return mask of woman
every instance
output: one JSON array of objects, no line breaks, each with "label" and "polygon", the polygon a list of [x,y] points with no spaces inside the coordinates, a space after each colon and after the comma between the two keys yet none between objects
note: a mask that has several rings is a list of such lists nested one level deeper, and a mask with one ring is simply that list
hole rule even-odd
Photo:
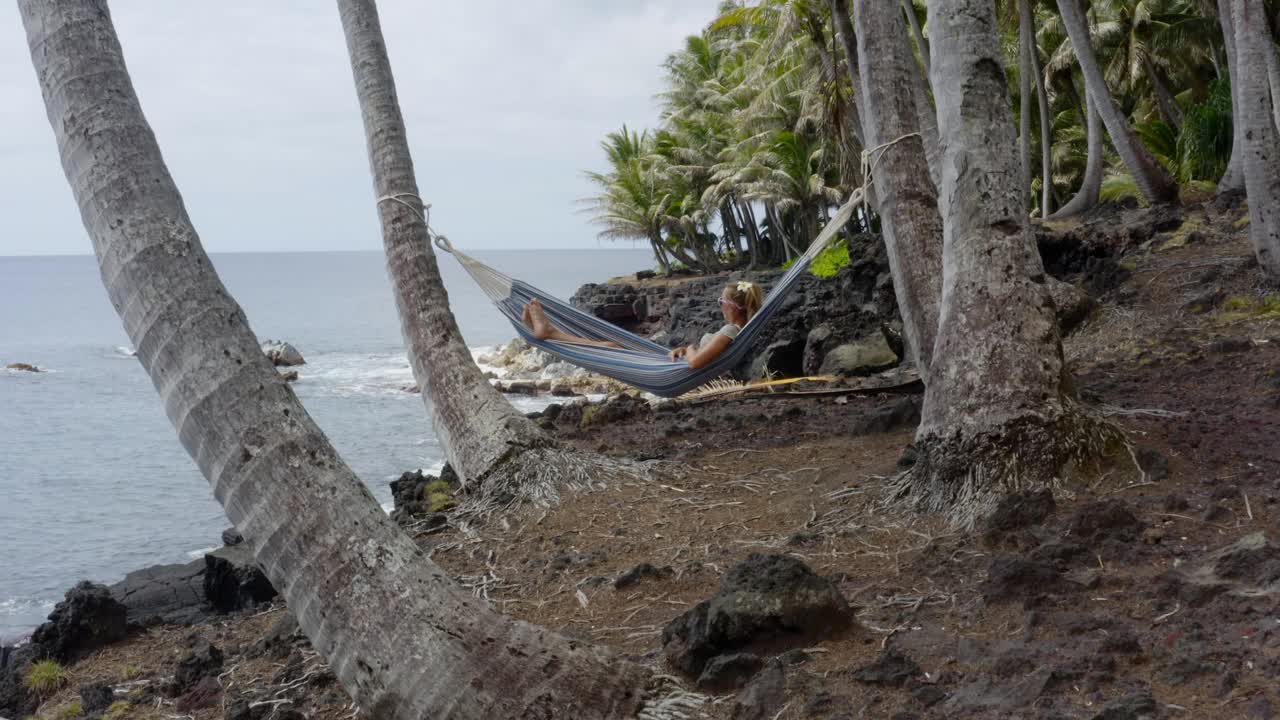
[{"label": "woman", "polygon": [[[719,302],[725,323],[717,332],[704,334],[698,344],[676,348],[668,355],[673,360],[684,359],[691,368],[697,369],[706,366],[723,352],[760,308],[763,301],[763,291],[760,286],[748,281],[729,283],[723,290]],[[554,327],[547,318],[538,300],[534,299],[524,307],[523,320],[537,338],[541,339],[604,347],[622,347],[615,342],[595,341],[565,333]]]}]

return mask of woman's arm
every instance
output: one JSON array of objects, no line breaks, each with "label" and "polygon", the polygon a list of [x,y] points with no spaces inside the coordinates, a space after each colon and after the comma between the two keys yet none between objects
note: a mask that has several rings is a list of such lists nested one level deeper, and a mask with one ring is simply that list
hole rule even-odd
[{"label": "woman's arm", "polygon": [[692,369],[699,369],[710,363],[724,351],[733,340],[729,336],[722,334],[716,334],[709,342],[684,356]]}]

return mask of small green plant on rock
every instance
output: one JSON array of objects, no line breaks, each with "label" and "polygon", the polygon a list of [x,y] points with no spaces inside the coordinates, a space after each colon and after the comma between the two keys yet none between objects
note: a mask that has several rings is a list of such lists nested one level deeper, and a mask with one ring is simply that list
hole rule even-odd
[{"label": "small green plant on rock", "polygon": [[1280,295],[1271,294],[1263,296],[1236,296],[1228,298],[1223,302],[1220,320],[1225,323],[1231,323],[1246,320],[1266,320],[1280,318]]},{"label": "small green plant on rock", "polygon": [[121,669],[120,676],[121,681],[127,682],[135,679],[139,677],[143,674],[143,669],[136,665],[126,665]]},{"label": "small green plant on rock", "polygon": [[429,512],[442,512],[452,508],[457,504],[448,483],[441,479],[435,479],[428,482],[424,488],[424,496]]},{"label": "small green plant on rock", "polygon": [[131,708],[131,704],[128,701],[120,700],[112,703],[103,714],[103,720],[123,720],[128,714]]},{"label": "small green plant on rock", "polygon": [[49,696],[65,685],[68,679],[66,670],[61,664],[53,660],[42,660],[32,664],[25,675],[24,682],[27,689],[40,696]]}]

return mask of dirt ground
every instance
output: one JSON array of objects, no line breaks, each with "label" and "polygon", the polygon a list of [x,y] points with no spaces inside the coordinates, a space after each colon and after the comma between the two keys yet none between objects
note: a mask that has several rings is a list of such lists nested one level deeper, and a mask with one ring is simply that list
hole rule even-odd
[{"label": "dirt ground", "polygon": [[[785,656],[785,696],[775,718],[1271,718],[1280,710],[1280,555],[1274,544],[1280,533],[1280,300],[1260,285],[1238,209],[1219,212],[1208,206],[1185,208],[1183,225],[1122,250],[1119,264],[1129,276],[1101,294],[1092,318],[1065,341],[1081,399],[1122,427],[1140,450],[1146,474],[1118,472],[1055,493],[1048,517],[1010,529],[960,531],[940,517],[916,515],[885,503],[885,491],[911,441],[920,396],[903,394],[746,398],[651,410],[627,403],[587,419],[571,410],[543,423],[572,444],[612,455],[658,461],[671,471],[660,480],[622,482],[463,532],[451,530],[422,537],[437,562],[499,610],[585,640],[608,644],[643,662],[661,666],[661,630],[673,618],[714,593],[724,571],[753,553],[785,553],[835,581],[857,616],[855,630]],[[284,613],[279,609],[215,626],[152,629],[74,666],[72,687],[92,679],[144,684],[167,674],[193,632],[224,647],[227,696],[270,701],[289,697],[308,717],[346,718],[354,709],[304,640],[295,644],[309,678],[296,686],[274,681],[287,661],[249,657],[249,649]],[[1272,540],[1233,576],[1205,587],[1185,579],[1214,551],[1260,531]],[[180,714],[156,694],[136,702],[129,716],[171,718]],[[672,571],[617,590],[613,580],[642,562]],[[702,707],[708,717],[731,717],[736,701],[731,693]],[[40,713],[52,718],[75,694],[70,688],[47,700]],[[221,705],[188,714],[200,720],[225,714]],[[906,669],[895,674],[858,672],[887,664]]]}]

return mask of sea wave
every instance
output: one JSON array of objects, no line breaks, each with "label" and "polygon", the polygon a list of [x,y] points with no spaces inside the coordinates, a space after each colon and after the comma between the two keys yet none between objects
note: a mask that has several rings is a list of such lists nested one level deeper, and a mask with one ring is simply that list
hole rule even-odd
[{"label": "sea wave", "polygon": [[136,350],[126,346],[115,346],[109,357],[121,359],[132,359],[136,357]]},{"label": "sea wave", "polygon": [[198,559],[202,558],[209,553],[217,550],[222,546],[212,546],[186,552],[187,556],[193,559]]},{"label": "sea wave", "polygon": [[[29,636],[32,628],[43,620],[55,606],[56,600],[31,597],[8,597],[0,600],[0,646],[16,644]],[[2,619],[7,617],[25,619],[9,622]],[[25,626],[25,630],[16,629]]]}]

